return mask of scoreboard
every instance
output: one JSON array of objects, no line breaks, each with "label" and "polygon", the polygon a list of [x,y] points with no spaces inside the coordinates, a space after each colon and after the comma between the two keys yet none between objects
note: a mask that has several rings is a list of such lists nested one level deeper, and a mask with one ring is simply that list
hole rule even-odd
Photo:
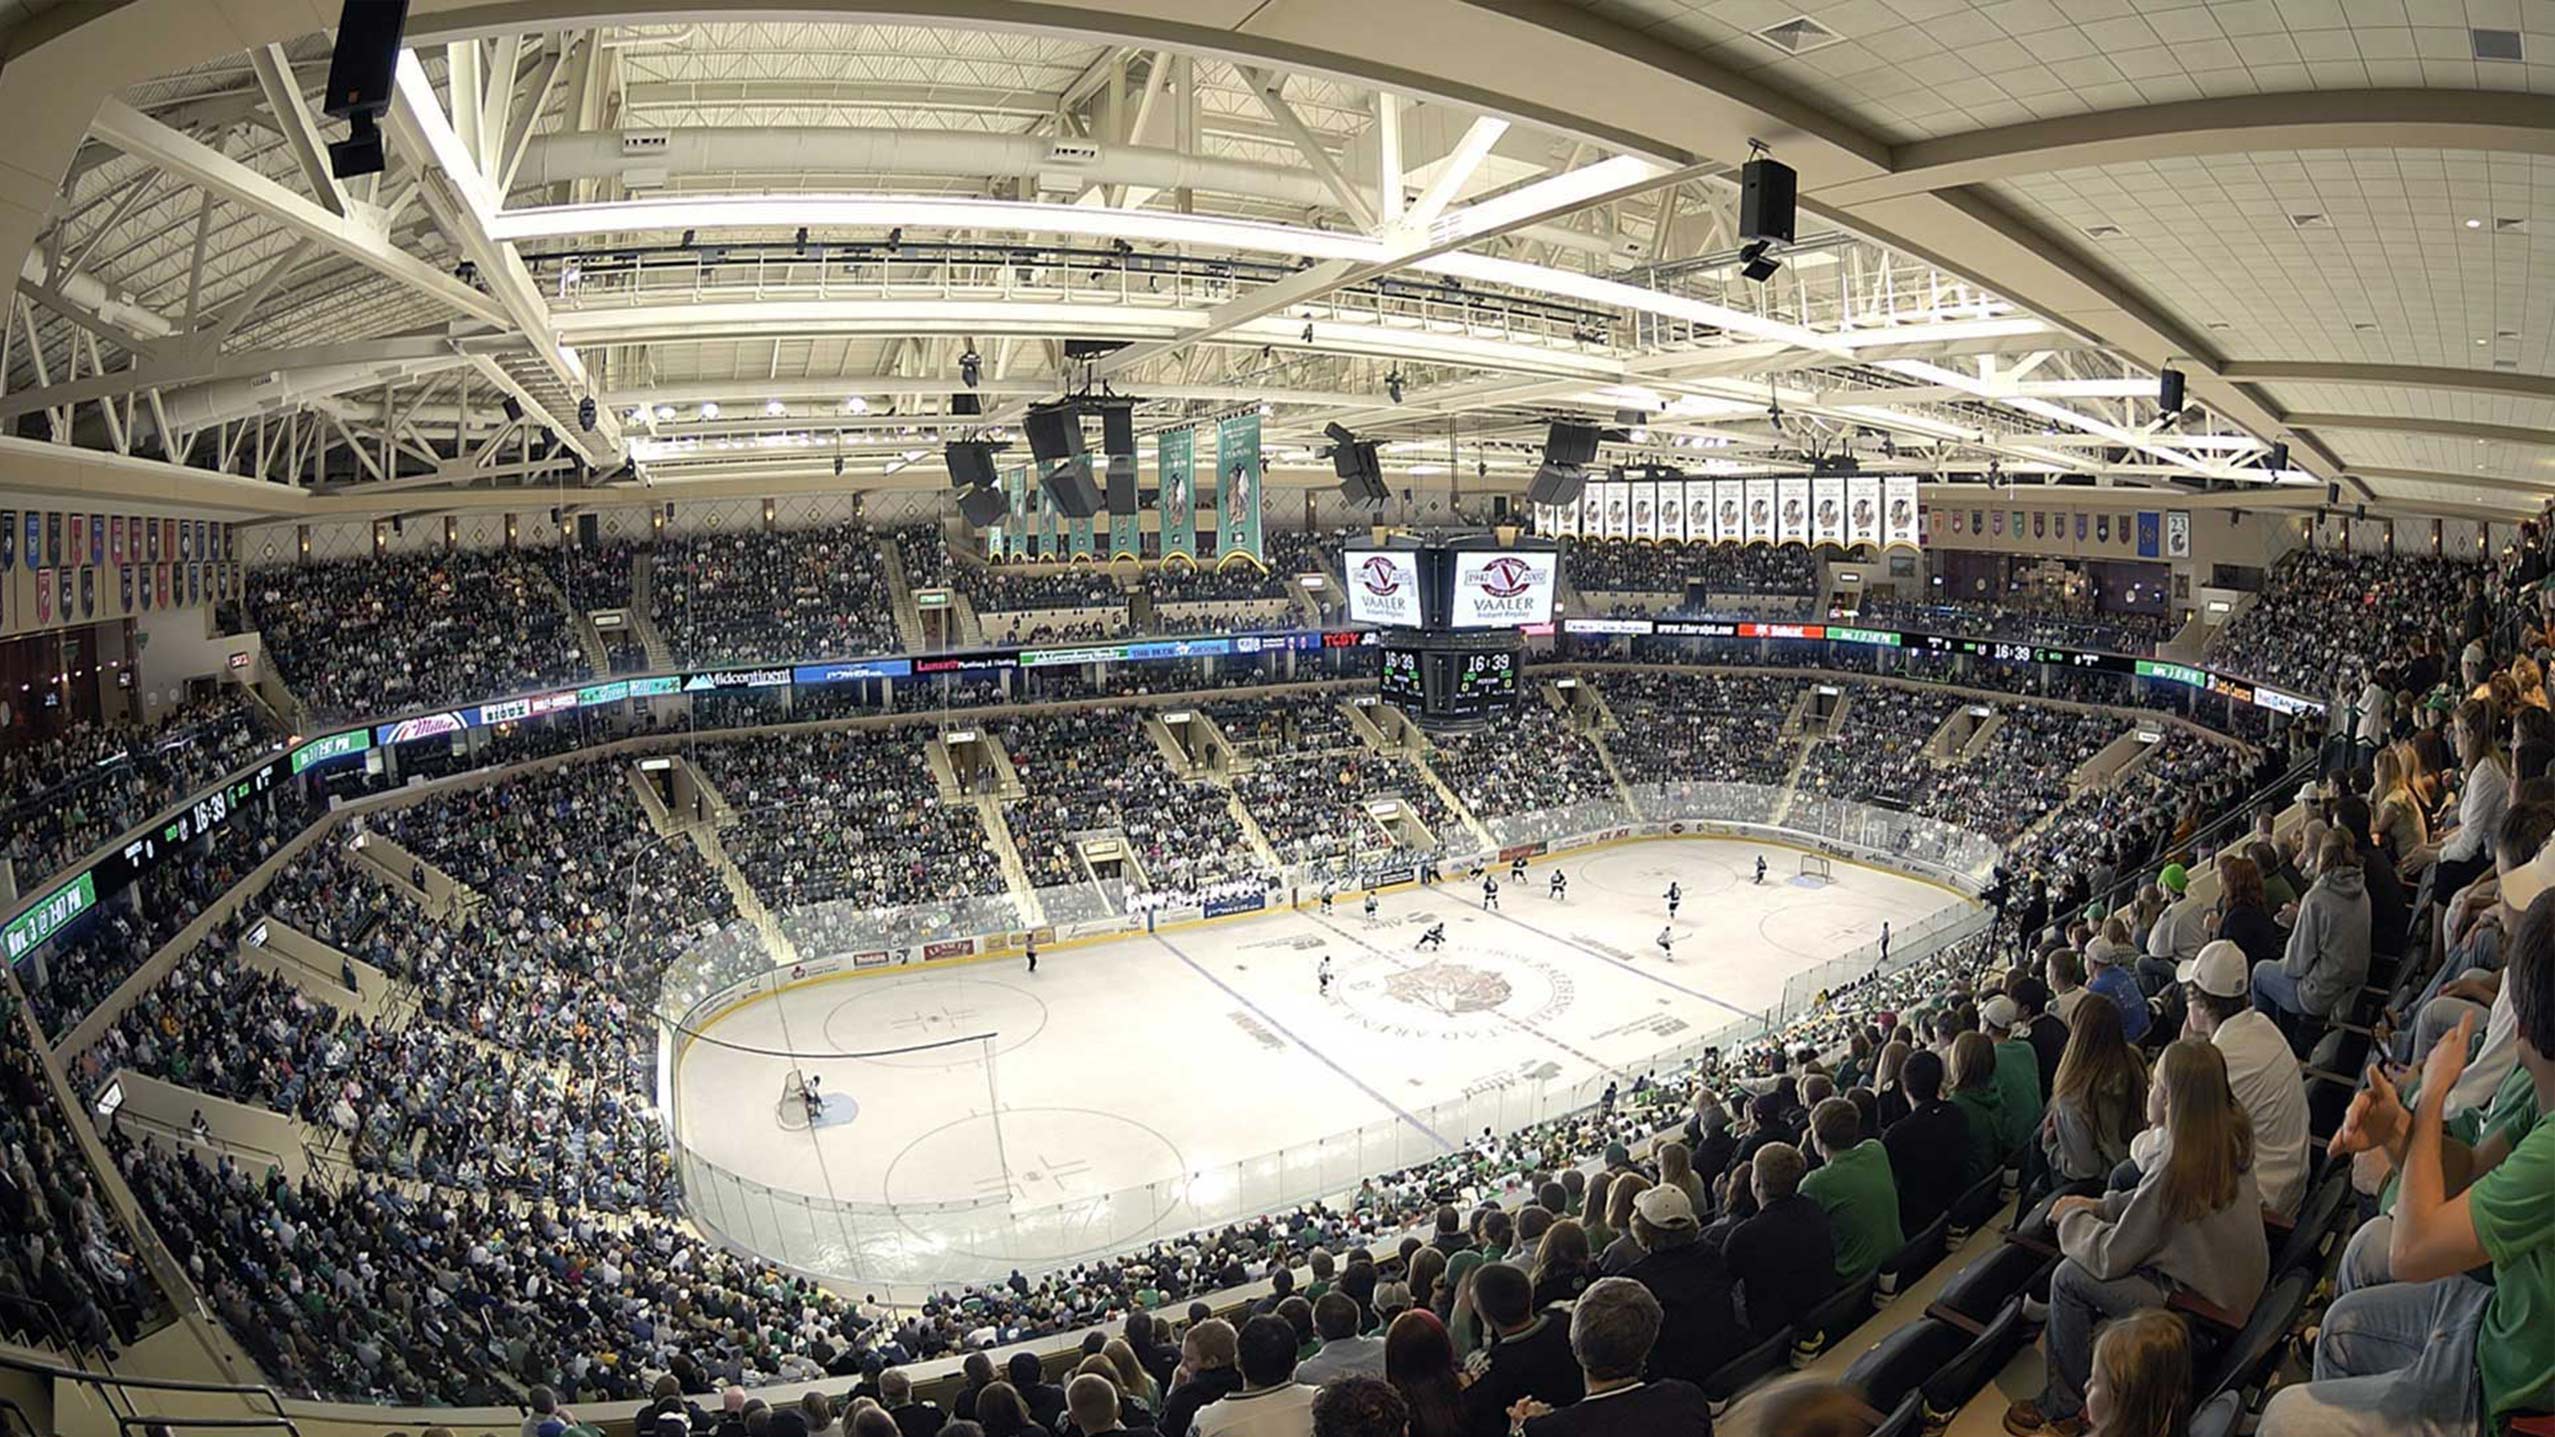
[{"label": "scoreboard", "polygon": [[1425,730],[1474,728],[1514,708],[1519,690],[1519,655],[1527,632],[1550,633],[1558,556],[1551,543],[1508,530],[1394,533],[1345,549],[1341,579],[1350,599],[1351,622],[1368,627],[1382,643],[1378,696],[1406,710]]}]

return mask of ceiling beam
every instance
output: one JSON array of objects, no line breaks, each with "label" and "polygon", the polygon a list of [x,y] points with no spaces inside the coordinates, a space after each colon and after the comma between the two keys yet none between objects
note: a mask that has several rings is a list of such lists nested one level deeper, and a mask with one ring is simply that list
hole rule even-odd
[{"label": "ceiling beam", "polygon": [[1411,202],[1401,221],[1408,228],[1424,229],[1454,201],[1510,127],[1510,121],[1490,114],[1475,118],[1423,192]]},{"label": "ceiling beam", "polygon": [[99,138],[212,194],[258,213],[360,265],[472,317],[501,326],[511,322],[504,309],[493,300],[392,244],[380,230],[365,222],[329,211],[318,203],[289,190],[235,160],[144,115],[116,98],[103,100],[91,125]]},{"label": "ceiling beam", "polygon": [[1322,143],[1282,95],[1283,76],[1270,71],[1246,68],[1241,71],[1264,109],[1275,120],[1360,230],[1375,230],[1379,221],[1378,209],[1341,170]]},{"label": "ceiling beam", "polygon": [[2478,473],[2472,474],[2389,467],[2354,466],[2350,473],[2361,478],[2383,481],[2391,480],[2480,489],[2494,492],[2523,494],[2542,499],[2555,495],[2555,485],[2546,482]]},{"label": "ceiling beam", "polygon": [[315,118],[301,89],[291,63],[280,45],[270,44],[252,47],[247,54],[259,86],[278,128],[319,205],[341,218],[351,213],[348,198],[336,176]]},{"label": "ceiling beam", "polygon": [[2319,430],[2347,430],[2428,435],[2555,448],[2555,430],[2420,417],[2341,414],[2291,414],[2288,421],[2296,428]]},{"label": "ceiling beam", "polygon": [[2244,384],[2279,382],[2307,382],[2458,391],[2537,400],[2555,400],[2555,376],[2470,368],[2276,360],[2229,360],[2214,365],[2214,372],[2222,378]]},{"label": "ceiling beam", "polygon": [[2228,96],[2056,117],[1898,145],[1891,152],[1889,173],[1819,190],[1820,203],[1847,207],[2055,171],[2209,155],[2356,148],[2478,151],[2555,156],[2555,96],[2497,92],[2489,101],[2459,90],[2347,89]]}]

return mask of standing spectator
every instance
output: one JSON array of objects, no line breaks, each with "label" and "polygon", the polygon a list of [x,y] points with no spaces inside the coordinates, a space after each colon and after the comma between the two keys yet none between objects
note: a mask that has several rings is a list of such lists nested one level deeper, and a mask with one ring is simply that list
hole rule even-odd
[{"label": "standing spectator", "polygon": [[1985,1035],[1994,1041],[1995,1082],[1999,1100],[1999,1122],[1995,1133],[2000,1152],[2008,1156],[2028,1146],[2036,1132],[2044,1102],[2037,1051],[2021,1031],[2021,1009],[2010,996],[1999,994],[1982,1005],[1980,1019]]},{"label": "standing spectator", "polygon": [[2024,970],[2017,970],[2007,984],[2007,994],[2020,1009],[2021,1021],[2016,1035],[2030,1042],[2035,1056],[2039,1093],[2046,1094],[2052,1090],[2057,1069],[2069,1040],[2069,1028],[2065,1017],[2051,1010],[2051,987],[2040,977]]},{"label": "standing spectator", "polygon": [[[1683,1192],[1672,1188],[1652,1188],[1641,1193],[1633,1209],[1633,1236],[1645,1255],[1626,1273],[1654,1297],[1668,1339],[1653,1354],[1652,1377],[1698,1380],[1741,1351],[1746,1342],[1738,1317],[1735,1279],[1722,1251],[1702,1241],[1694,1213]],[[1591,1285],[1591,1294],[1604,1283]]]}]

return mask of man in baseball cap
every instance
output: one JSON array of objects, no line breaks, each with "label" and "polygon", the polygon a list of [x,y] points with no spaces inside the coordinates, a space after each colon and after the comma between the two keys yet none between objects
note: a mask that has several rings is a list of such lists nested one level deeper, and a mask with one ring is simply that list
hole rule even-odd
[{"label": "man in baseball cap", "polygon": [[1738,1322],[1735,1279],[1721,1249],[1701,1242],[1696,1214],[1686,1194],[1674,1184],[1648,1187],[1633,1201],[1632,1235],[1644,1254],[1625,1274],[1649,1290],[1663,1310],[1661,1338],[1651,1350],[1647,1374],[1652,1381],[1674,1377],[1697,1383],[1745,1348],[1745,1334]]},{"label": "man in baseball cap", "polygon": [[[2294,1215],[2306,1189],[2308,1131],[2306,1093],[2301,1067],[2277,1024],[2251,1006],[2251,966],[2238,944],[2219,938],[2206,944],[2193,959],[2176,969],[2187,1000],[2186,1034],[2216,1045],[2226,1062],[2231,1092],[2253,1123],[2256,1143],[2254,1173],[2266,1205]],[[2132,1145],[2133,1159],[2144,1165],[2161,1139],[2161,1129],[2152,1129]]]},{"label": "man in baseball cap", "polygon": [[2158,884],[2171,900],[2148,934],[2145,960],[2135,965],[2140,988],[2151,998],[2164,989],[2178,965],[2192,960],[2209,937],[2206,926],[2209,906],[2189,892],[2188,872],[2182,864],[2167,864],[2159,875]]}]

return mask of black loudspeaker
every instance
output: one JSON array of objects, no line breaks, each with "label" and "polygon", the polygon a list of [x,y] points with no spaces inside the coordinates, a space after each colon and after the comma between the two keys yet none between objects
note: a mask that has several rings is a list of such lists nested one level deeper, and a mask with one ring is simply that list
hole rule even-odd
[{"label": "black loudspeaker", "polygon": [[1039,468],[1043,471],[1059,460],[1081,455],[1085,452],[1078,408],[1069,404],[1034,405],[1024,418],[1024,430]]},{"label": "black loudspeaker", "polygon": [[1063,460],[1041,466],[1041,485],[1056,513],[1068,519],[1088,519],[1101,510],[1100,495],[1086,460]]},{"label": "black loudspeaker", "polygon": [[578,544],[580,548],[590,551],[600,548],[602,542],[600,530],[599,515],[590,511],[577,514]]},{"label": "black loudspeaker", "polygon": [[331,60],[323,113],[343,120],[359,113],[376,118],[387,111],[393,97],[396,66],[409,7],[408,0],[345,0]]},{"label": "black loudspeaker", "polygon": [[961,493],[958,500],[959,513],[971,527],[980,529],[1003,521],[1007,515],[1007,506],[1004,496],[996,490],[988,488],[974,488]]},{"label": "black loudspeaker", "polygon": [[2185,375],[2176,369],[2166,368],[2159,372],[2159,409],[2167,414],[2179,413],[2185,406]]},{"label": "black loudspeaker", "polygon": [[981,417],[983,413],[982,396],[974,392],[961,391],[951,394],[949,414],[953,417]]},{"label": "black loudspeaker", "polygon": [[1546,465],[1584,467],[1595,459],[1601,435],[1599,427],[1592,424],[1556,422],[1549,427],[1543,458]]},{"label": "black loudspeaker", "polygon": [[1579,500],[1586,483],[1586,471],[1582,466],[1547,463],[1540,467],[1529,486],[1525,497],[1529,503],[1555,506],[1575,504]]},{"label": "black loudspeaker", "polygon": [[998,445],[982,441],[956,441],[945,445],[945,458],[952,485],[959,489],[992,488],[999,484],[993,455]]},{"label": "black loudspeaker", "polygon": [[1106,490],[1106,510],[1113,515],[1127,515],[1139,512],[1137,461],[1133,454],[1112,454],[1107,457]]},{"label": "black loudspeaker", "polygon": [[1132,457],[1137,453],[1131,405],[1119,403],[1103,405],[1100,411],[1103,423],[1103,450],[1106,455]]},{"label": "black loudspeaker", "polygon": [[1376,441],[1351,441],[1336,444],[1332,452],[1335,474],[1340,480],[1339,489],[1353,504],[1380,505],[1390,497],[1383,479]]},{"label": "black loudspeaker", "polygon": [[1795,239],[1797,176],[1794,170],[1769,158],[1760,157],[1744,162],[1741,172],[1740,233],[1743,240],[1769,239],[1789,243]]}]

